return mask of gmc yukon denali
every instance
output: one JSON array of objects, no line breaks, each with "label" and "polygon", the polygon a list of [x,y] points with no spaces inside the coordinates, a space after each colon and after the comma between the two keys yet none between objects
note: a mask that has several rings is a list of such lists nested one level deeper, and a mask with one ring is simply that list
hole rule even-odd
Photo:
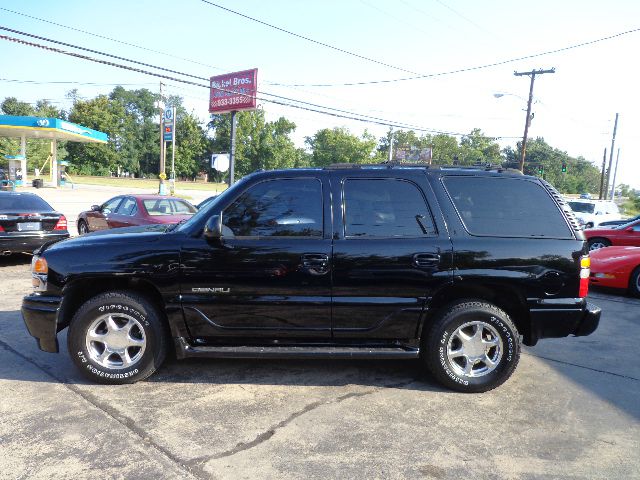
[{"label": "gmc yukon denali", "polygon": [[443,385],[462,392],[483,392],[499,386],[511,376],[519,360],[521,343],[532,346],[541,338],[590,335],[598,326],[600,309],[586,302],[590,264],[583,232],[562,198],[549,184],[537,178],[490,168],[431,167],[386,164],[369,166],[337,165],[326,168],[257,172],[242,179],[183,224],[126,228],[94,233],[44,246],[35,252],[32,264],[34,292],[24,298],[22,312],[27,328],[44,352],[59,352],[57,334],[66,327],[68,350],[78,368],[93,381],[110,384],[131,383],[146,378],[159,368],[172,345],[178,357],[220,357],[417,359]]}]

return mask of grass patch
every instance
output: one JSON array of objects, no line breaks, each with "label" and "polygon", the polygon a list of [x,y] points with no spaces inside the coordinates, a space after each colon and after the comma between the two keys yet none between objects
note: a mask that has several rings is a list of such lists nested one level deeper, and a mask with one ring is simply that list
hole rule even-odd
[{"label": "grass patch", "polygon": [[[160,181],[156,179],[121,178],[115,177],[84,176],[74,175],[69,177],[72,183],[79,184],[109,186],[127,188],[152,189],[157,189]],[[176,181],[175,186],[177,191],[190,190],[207,191],[213,193],[220,192],[226,189],[227,185],[223,183],[201,183]]]}]

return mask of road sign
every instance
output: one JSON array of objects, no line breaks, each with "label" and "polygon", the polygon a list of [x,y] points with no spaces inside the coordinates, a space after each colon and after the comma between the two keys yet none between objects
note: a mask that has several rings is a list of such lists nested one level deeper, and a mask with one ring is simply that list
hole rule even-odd
[{"label": "road sign", "polygon": [[210,93],[209,112],[219,114],[243,110],[251,110],[256,108],[257,80],[257,69],[249,70],[216,76],[210,78]]},{"label": "road sign", "polygon": [[164,127],[163,132],[164,140],[168,142],[173,140],[174,129],[172,124],[165,124]]},{"label": "road sign", "polygon": [[164,123],[167,124],[173,124],[174,120],[173,111],[173,107],[169,107],[164,110]]}]

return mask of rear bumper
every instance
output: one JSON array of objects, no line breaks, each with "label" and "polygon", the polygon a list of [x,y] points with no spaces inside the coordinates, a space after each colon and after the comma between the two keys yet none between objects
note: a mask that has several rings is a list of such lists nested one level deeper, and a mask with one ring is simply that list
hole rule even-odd
[{"label": "rear bumper", "polygon": [[556,300],[539,300],[535,307],[530,309],[531,315],[531,336],[528,343],[534,345],[540,338],[559,338],[571,335],[578,336],[587,336],[594,332],[598,327],[602,309],[594,305],[588,303],[583,299],[560,299]]},{"label": "rear bumper", "polygon": [[47,352],[56,353],[60,350],[57,339],[57,315],[60,305],[61,298],[54,296],[46,296],[34,294],[23,298],[23,302],[21,311],[24,322],[29,332],[37,341],[40,349]]},{"label": "rear bumper", "polygon": [[24,235],[8,234],[0,236],[0,252],[8,251],[13,253],[24,252],[31,252],[48,242],[55,242],[69,238],[69,234],[66,230],[64,233],[48,234],[38,234]]}]

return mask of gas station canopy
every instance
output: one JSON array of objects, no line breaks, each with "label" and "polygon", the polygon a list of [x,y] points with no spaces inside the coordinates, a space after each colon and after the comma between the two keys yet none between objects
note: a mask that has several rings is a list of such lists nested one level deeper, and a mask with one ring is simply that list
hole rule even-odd
[{"label": "gas station canopy", "polygon": [[[108,139],[107,134],[76,124],[60,119],[29,116],[22,116],[0,115],[0,137],[16,137],[21,139],[20,156],[15,156],[16,160],[11,160],[17,164],[14,168],[10,167],[10,174],[17,180],[16,184],[26,184],[27,178],[26,147],[26,139],[30,138],[51,140],[50,168],[51,182],[58,187],[60,183],[57,156],[57,140],[91,143],[107,143]],[[19,175],[15,174],[19,169]]]},{"label": "gas station canopy", "polygon": [[106,143],[108,140],[107,134],[76,124],[55,118],[49,118],[26,116],[20,116],[0,115],[0,136],[7,137],[20,137],[76,141],[81,142],[102,143]]}]

